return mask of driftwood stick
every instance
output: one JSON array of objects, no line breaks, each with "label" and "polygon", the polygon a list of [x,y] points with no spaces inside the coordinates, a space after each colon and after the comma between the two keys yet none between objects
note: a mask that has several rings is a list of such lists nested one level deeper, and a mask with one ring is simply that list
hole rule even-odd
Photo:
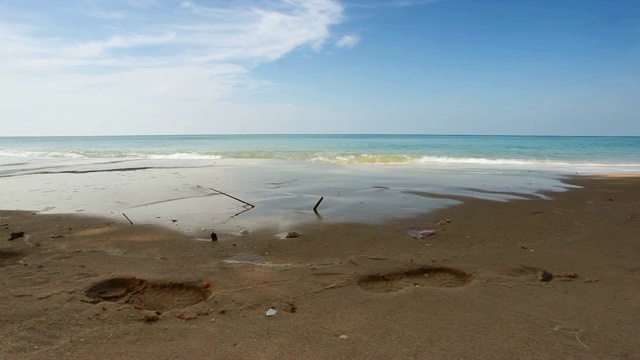
[{"label": "driftwood stick", "polygon": [[617,226],[619,226],[626,223],[627,222],[635,218],[634,217],[634,216],[631,215],[627,217],[629,218],[617,224]]},{"label": "driftwood stick", "polygon": [[210,189],[214,191],[233,199],[253,208],[256,206],[238,198],[223,192],[213,188]]},{"label": "driftwood stick", "polygon": [[324,197],[321,197],[314,207],[313,210],[316,214],[318,213],[317,209],[321,203],[323,201]]},{"label": "driftwood stick", "polygon": [[135,225],[134,224],[124,212],[123,215],[128,221],[129,221],[131,225]]}]

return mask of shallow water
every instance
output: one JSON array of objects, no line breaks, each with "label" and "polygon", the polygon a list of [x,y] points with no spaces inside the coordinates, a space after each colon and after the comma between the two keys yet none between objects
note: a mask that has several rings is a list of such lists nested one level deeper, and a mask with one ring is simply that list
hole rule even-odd
[{"label": "shallow water", "polygon": [[[426,213],[459,203],[465,196],[500,201],[540,197],[542,192],[564,190],[569,186],[562,183],[563,172],[510,169],[431,167],[400,164],[373,165],[317,163],[303,161],[226,159],[220,160],[132,160],[107,161],[99,159],[71,159],[1,158],[0,163],[0,199],[3,209],[39,211],[45,213],[73,213],[106,216],[126,222],[123,213],[135,223],[152,223],[179,229],[200,238],[208,238],[212,230],[238,235],[241,230],[255,231],[267,227],[277,232],[293,230],[300,224],[315,222],[378,222]],[[321,196],[325,197],[316,215],[312,210]]]}]

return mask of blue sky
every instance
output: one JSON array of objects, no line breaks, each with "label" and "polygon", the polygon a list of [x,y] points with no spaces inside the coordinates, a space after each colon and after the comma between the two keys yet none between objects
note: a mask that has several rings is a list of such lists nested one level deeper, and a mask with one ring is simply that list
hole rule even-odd
[{"label": "blue sky", "polygon": [[0,0],[0,135],[191,134],[226,133],[372,133],[574,135],[640,135],[640,1],[630,0],[403,0],[306,0],[234,1],[190,0]]}]

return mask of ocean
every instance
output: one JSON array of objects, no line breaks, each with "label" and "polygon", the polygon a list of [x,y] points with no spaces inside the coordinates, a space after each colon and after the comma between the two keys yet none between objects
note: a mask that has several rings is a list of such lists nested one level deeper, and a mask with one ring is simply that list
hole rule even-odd
[{"label": "ocean", "polygon": [[400,163],[423,164],[505,165],[570,167],[574,166],[619,167],[623,170],[640,167],[640,137],[566,137],[544,136],[458,136],[436,135],[173,135],[169,136],[111,136],[89,137],[0,137],[0,157],[36,157],[40,158],[109,159],[117,158],[136,159],[269,159],[352,164],[396,164]]},{"label": "ocean", "polygon": [[[552,194],[576,187],[566,180],[571,176],[608,173],[625,174],[640,174],[640,137],[465,136],[409,135],[178,135],[170,136],[40,137],[0,137],[0,210],[25,210],[43,213],[84,214],[125,221],[124,214],[136,223],[150,223],[170,227],[206,240],[212,229],[230,235],[269,227],[275,232],[297,230],[303,224],[321,221],[331,223],[346,222],[377,223],[429,213],[473,198],[500,201],[553,198]],[[320,197],[324,198],[317,215],[311,210]]]}]

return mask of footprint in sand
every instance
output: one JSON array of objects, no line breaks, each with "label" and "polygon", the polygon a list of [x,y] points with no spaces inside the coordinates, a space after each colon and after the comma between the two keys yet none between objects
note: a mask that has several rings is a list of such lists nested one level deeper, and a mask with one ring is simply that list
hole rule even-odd
[{"label": "footprint in sand", "polygon": [[449,288],[465,286],[474,280],[474,276],[456,269],[440,267],[423,267],[417,269],[401,272],[382,274],[364,276],[358,281],[358,285],[366,291],[383,293],[396,292],[409,287],[424,286]]},{"label": "footprint in sand", "polygon": [[0,250],[0,266],[4,265],[9,264],[16,259],[23,256],[23,254],[18,252],[10,251]]},{"label": "footprint in sand", "polygon": [[136,278],[113,278],[96,283],[85,291],[86,296],[97,301],[106,301],[115,302],[137,306],[147,310],[160,311],[164,311],[191,306],[209,298],[211,291],[198,284],[182,282],[154,282]]}]

